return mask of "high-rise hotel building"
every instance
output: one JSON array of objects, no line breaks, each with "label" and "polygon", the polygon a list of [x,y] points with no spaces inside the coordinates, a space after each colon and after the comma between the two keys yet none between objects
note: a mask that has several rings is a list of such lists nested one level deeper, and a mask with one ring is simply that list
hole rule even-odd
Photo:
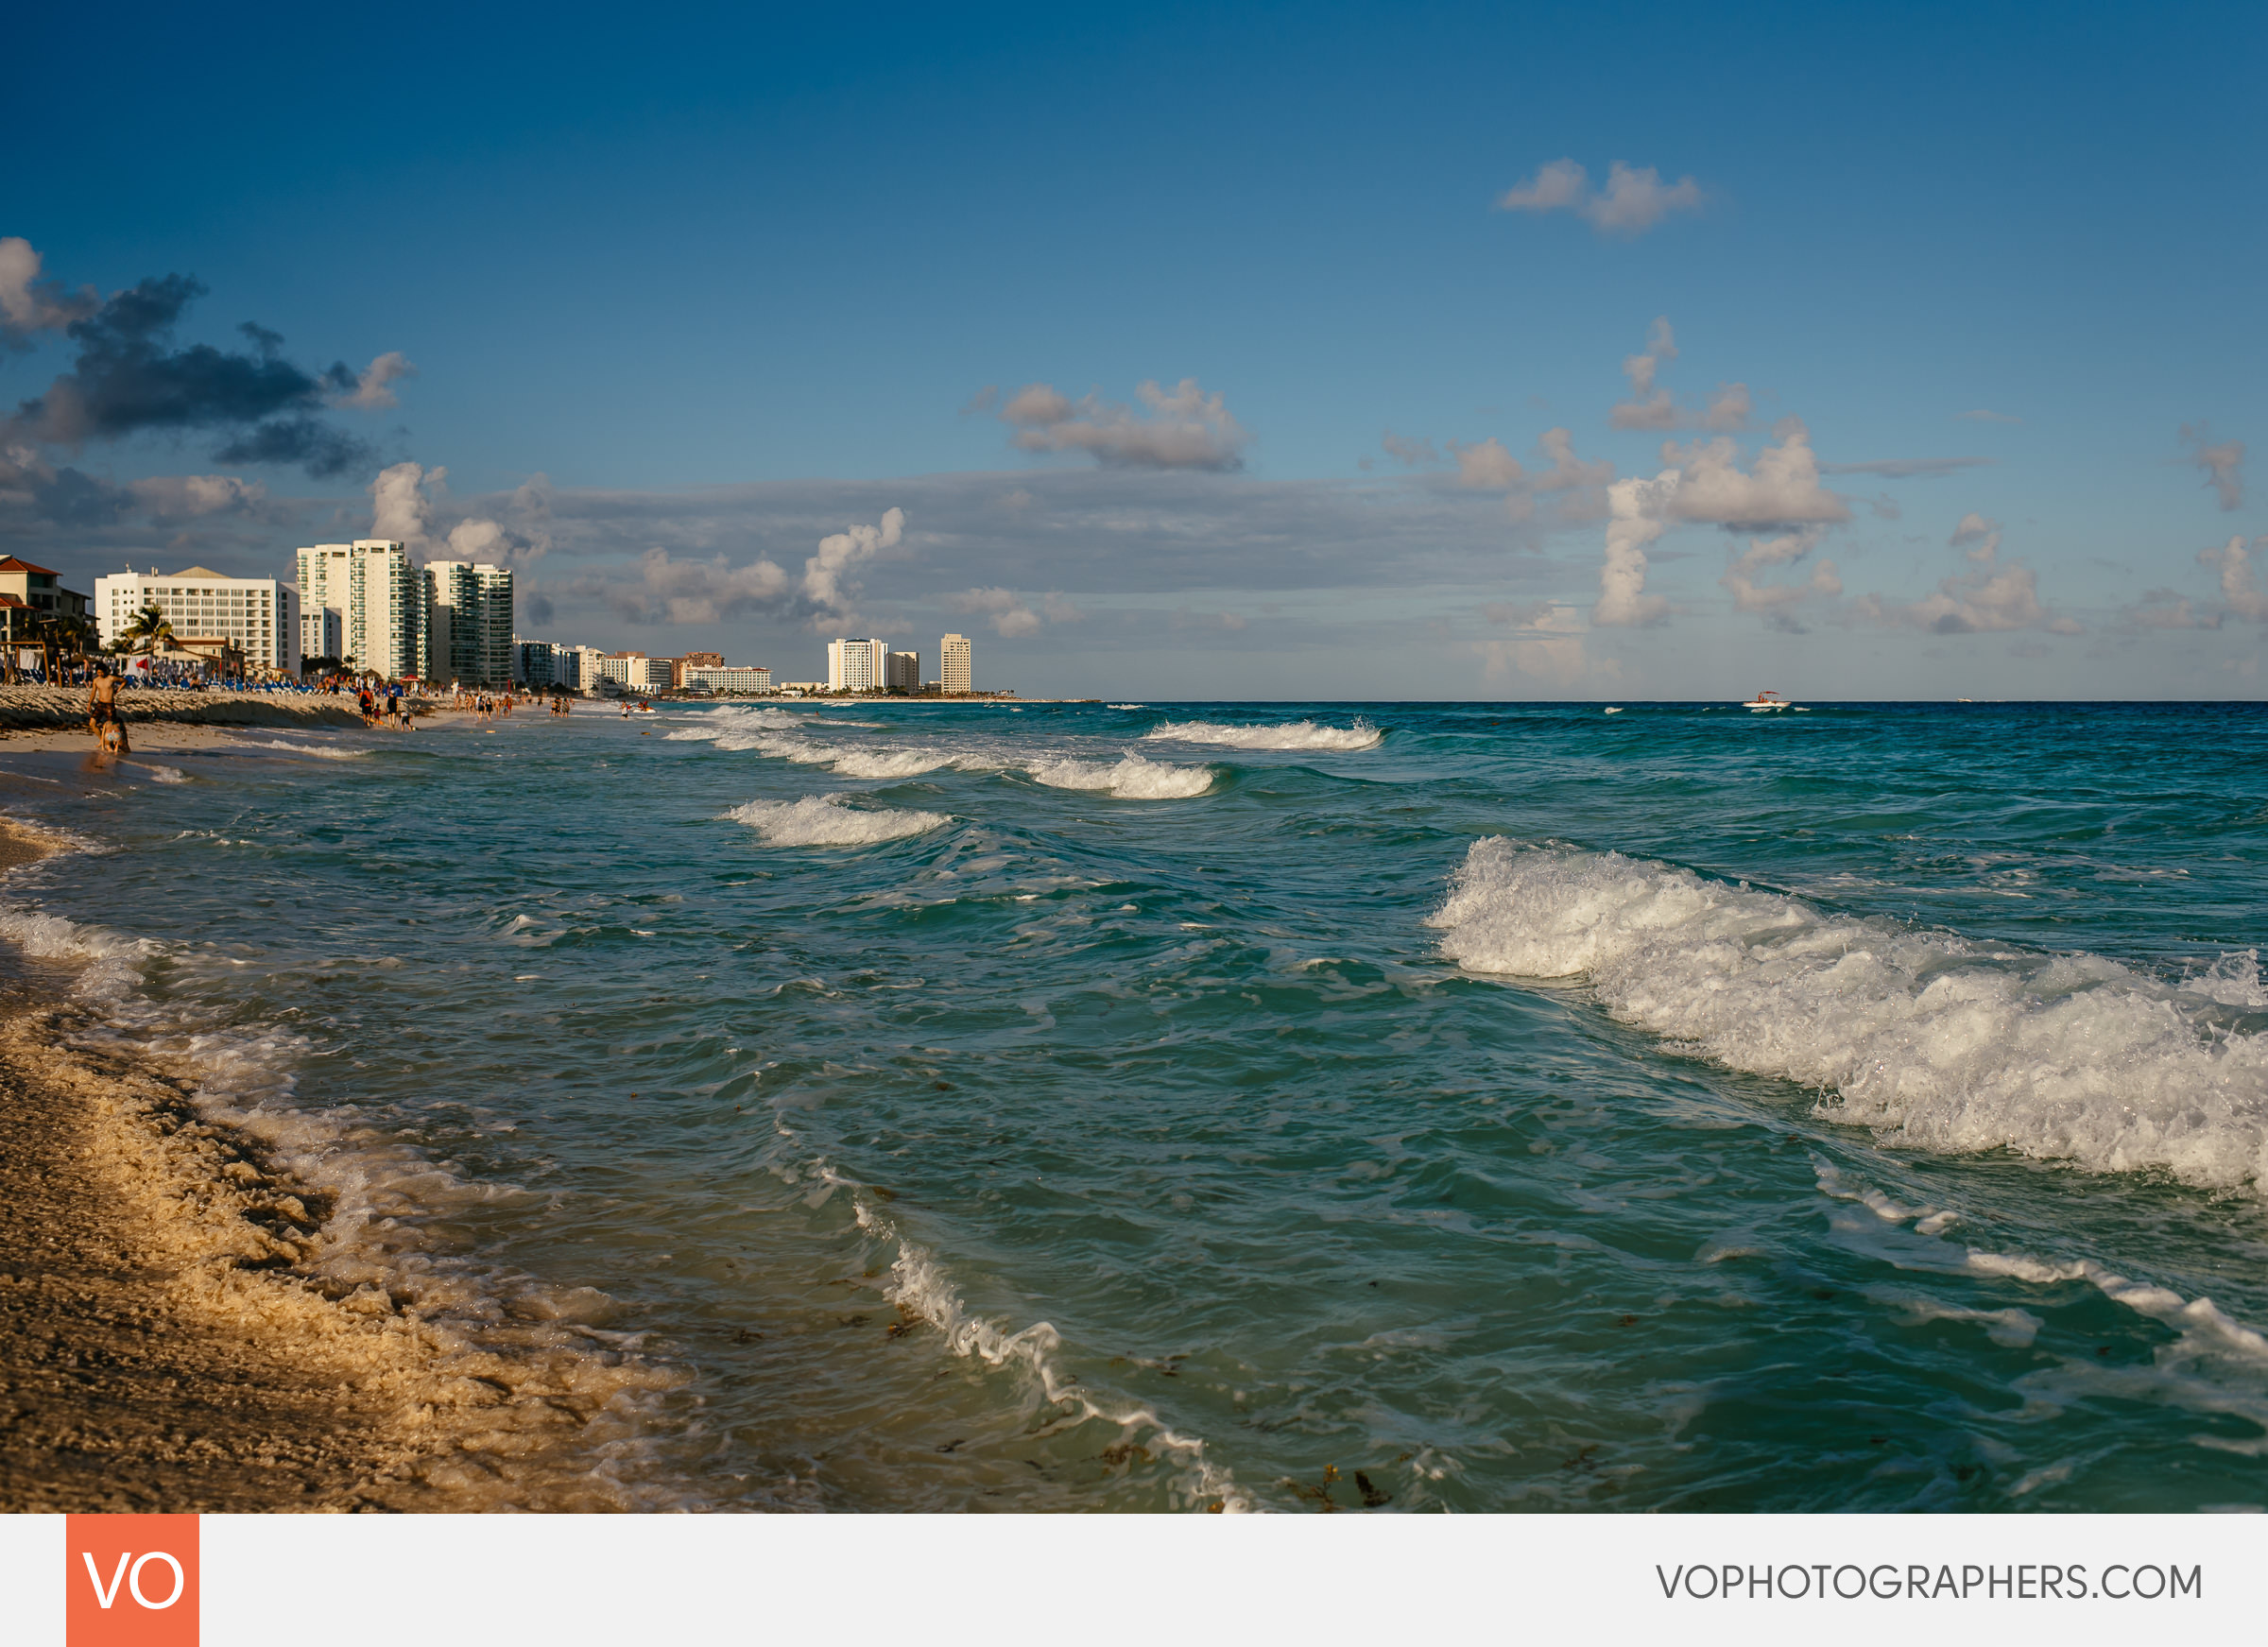
[{"label": "high-rise hotel building", "polygon": [[221,639],[239,649],[250,672],[297,675],[301,661],[300,592],[282,580],[231,577],[202,567],[193,567],[168,576],[152,570],[146,575],[129,572],[95,578],[94,613],[100,640],[107,646],[116,642],[134,622],[135,614],[146,607],[156,607],[180,640]]},{"label": "high-rise hotel building", "polygon": [[414,567],[403,542],[374,540],[303,547],[297,554],[303,613],[301,644],[308,656],[339,656],[353,668],[374,670],[389,678],[494,686],[512,680],[513,577],[509,569],[445,560]]},{"label": "high-rise hotel building", "polygon": [[968,694],[972,691],[971,649],[970,640],[958,634],[947,634],[941,638],[939,691],[946,695]]},{"label": "high-rise hotel building", "polygon": [[301,644],[331,639],[333,626],[322,614],[335,613],[338,655],[353,669],[374,671],[389,678],[421,678],[426,662],[426,589],[421,571],[411,564],[404,545],[398,541],[367,540],[346,544],[323,544],[300,548],[297,562],[304,616]]},{"label": "high-rise hotel building", "polygon": [[429,602],[427,678],[438,681],[458,681],[468,684],[503,685],[515,679],[513,646],[513,574],[492,565],[434,560],[424,568]]},{"label": "high-rise hotel building", "polygon": [[829,691],[879,692],[887,689],[889,650],[885,642],[870,639],[838,639],[828,643],[828,687]]}]

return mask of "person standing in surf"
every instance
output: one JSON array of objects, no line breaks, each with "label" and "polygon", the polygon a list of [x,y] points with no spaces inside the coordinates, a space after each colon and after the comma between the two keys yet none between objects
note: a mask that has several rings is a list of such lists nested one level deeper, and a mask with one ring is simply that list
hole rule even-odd
[{"label": "person standing in surf", "polygon": [[100,748],[116,755],[130,752],[124,723],[118,712],[117,697],[120,681],[108,666],[97,663],[89,686],[90,729],[97,739]]}]

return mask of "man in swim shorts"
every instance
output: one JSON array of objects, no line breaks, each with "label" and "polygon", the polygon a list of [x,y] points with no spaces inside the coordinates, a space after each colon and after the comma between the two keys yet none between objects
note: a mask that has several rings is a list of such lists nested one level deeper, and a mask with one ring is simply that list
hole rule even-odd
[{"label": "man in swim shorts", "polygon": [[106,665],[97,663],[89,687],[90,729],[104,749],[116,754],[129,752],[124,723],[118,712],[116,698],[120,681]]}]

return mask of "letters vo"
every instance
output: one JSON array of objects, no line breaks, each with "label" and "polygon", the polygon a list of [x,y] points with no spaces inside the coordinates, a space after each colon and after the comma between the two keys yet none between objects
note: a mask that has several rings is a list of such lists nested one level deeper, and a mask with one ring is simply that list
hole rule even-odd
[{"label": "letters vo", "polygon": [[73,1515],[66,1517],[65,1582],[68,1647],[198,1647],[199,1637],[199,1518],[194,1515]]}]

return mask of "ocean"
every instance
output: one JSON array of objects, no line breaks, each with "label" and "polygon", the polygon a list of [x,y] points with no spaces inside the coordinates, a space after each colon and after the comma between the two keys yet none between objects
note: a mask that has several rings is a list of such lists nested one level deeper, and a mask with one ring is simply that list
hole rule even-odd
[{"label": "ocean", "polygon": [[0,932],[112,1038],[187,1072],[209,1112],[266,1139],[326,1200],[322,1284],[546,1371],[555,1417],[430,1475],[432,1508],[1278,1510],[2174,1510],[2268,1506],[2268,1001],[2256,956],[2268,918],[2268,716],[2258,705],[1820,705],[1767,715],[1719,705],[852,703],[458,720],[404,733],[262,731],[102,771],[81,756],[0,751],[7,808],[83,846],[8,878]]}]

